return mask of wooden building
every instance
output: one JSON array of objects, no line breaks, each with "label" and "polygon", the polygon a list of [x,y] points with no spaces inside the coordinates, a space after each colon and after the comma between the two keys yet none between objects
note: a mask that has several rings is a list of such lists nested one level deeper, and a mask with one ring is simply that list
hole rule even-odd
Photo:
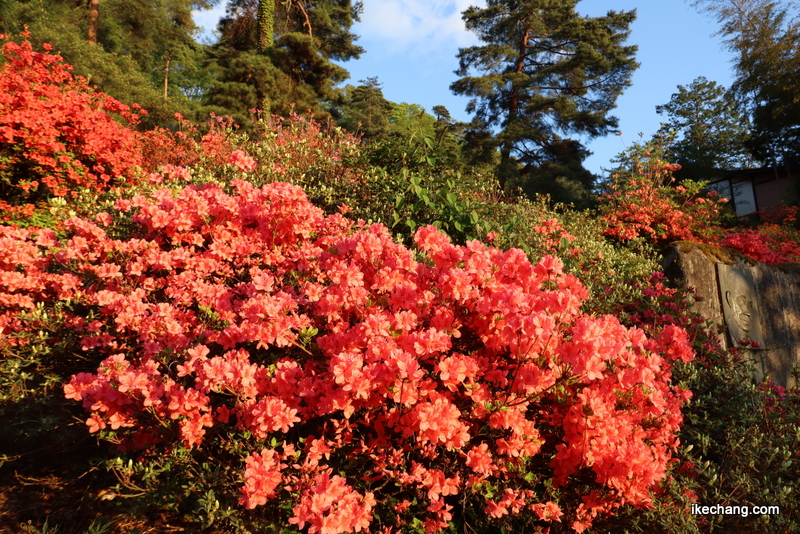
[{"label": "wooden building", "polygon": [[800,168],[772,167],[765,167],[754,169],[730,170],[714,170],[710,179],[709,188],[715,190],[721,195],[731,200],[736,211],[737,217],[758,217],[754,213],[785,204],[796,204],[798,200],[798,194],[797,189],[800,176]]}]

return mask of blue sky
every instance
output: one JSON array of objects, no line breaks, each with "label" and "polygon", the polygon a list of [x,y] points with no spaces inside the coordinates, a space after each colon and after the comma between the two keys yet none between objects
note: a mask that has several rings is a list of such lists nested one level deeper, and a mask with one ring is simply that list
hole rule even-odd
[{"label": "blue sky", "polygon": [[[648,140],[665,118],[656,113],[655,106],[667,103],[679,85],[688,85],[700,75],[727,86],[732,82],[731,52],[724,50],[721,37],[714,35],[719,26],[712,18],[700,13],[685,0],[581,0],[576,7],[581,14],[600,17],[610,10],[637,10],[637,19],[633,24],[628,43],[640,47],[636,57],[640,65],[633,75],[632,85],[620,97],[614,115],[620,119],[621,136],[612,135],[592,141],[587,147],[594,153],[585,162],[586,168],[597,174],[610,167],[610,160],[642,135]],[[469,99],[451,94],[449,87],[456,78],[458,48],[478,44],[476,38],[465,30],[460,13],[471,5],[486,5],[482,0],[364,0],[364,14],[352,30],[360,37],[358,42],[366,51],[359,60],[342,63],[352,76],[348,83],[358,84],[359,80],[377,76],[386,98],[392,101],[420,104],[429,111],[436,105],[445,105],[454,118],[468,122],[470,116],[464,111]],[[211,33],[224,9],[224,5],[214,10],[197,13],[195,21]]]}]

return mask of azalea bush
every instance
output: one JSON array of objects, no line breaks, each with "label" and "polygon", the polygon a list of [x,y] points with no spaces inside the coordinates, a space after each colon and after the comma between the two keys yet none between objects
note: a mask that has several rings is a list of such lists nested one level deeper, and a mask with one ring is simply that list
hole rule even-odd
[{"label": "azalea bush", "polygon": [[85,79],[73,76],[60,56],[49,53],[51,46],[43,45],[45,52],[34,52],[27,34],[23,34],[24,40],[19,44],[0,34],[5,61],[0,68],[0,210],[5,221],[33,216],[36,204],[48,198],[75,195],[79,187],[101,192],[127,178],[133,178],[136,168],[141,162],[135,132],[114,120],[113,115],[135,124],[140,116],[135,111],[109,96],[91,89]]},{"label": "azalea bush", "polygon": [[565,265],[565,271],[579,278],[590,294],[583,309],[596,314],[616,313],[620,306],[638,302],[641,296],[640,289],[659,268],[657,254],[641,239],[623,245],[605,236],[606,227],[593,213],[586,211],[577,211],[567,206],[551,203],[548,197],[541,196],[532,200],[521,198],[505,202],[483,202],[478,211],[498,233],[494,242],[500,248],[519,247],[525,249],[531,259],[547,254],[559,255]]},{"label": "azalea bush", "polygon": [[[365,176],[369,168],[361,154],[361,143],[356,137],[337,127],[327,127],[313,118],[292,113],[289,117],[272,116],[255,120],[248,133],[238,131],[228,119],[212,117],[211,128],[197,144],[201,150],[194,149],[200,156],[193,162],[170,161],[169,154],[160,161],[190,168],[194,171],[196,182],[223,185],[240,176],[239,171],[246,171],[248,181],[258,186],[279,181],[292,183],[307,190],[309,197],[329,211],[336,212],[339,204],[358,205],[360,200],[372,204],[376,202],[362,193],[363,197],[347,197],[357,193],[357,186],[367,186]],[[232,170],[224,165],[230,163],[233,152],[238,152],[237,158],[249,158],[246,164]],[[182,135],[190,134],[198,138],[197,128],[183,120]]]},{"label": "azalea bush", "polygon": [[607,226],[605,235],[625,243],[640,238],[660,249],[672,242],[682,240],[705,242],[721,237],[725,212],[723,206],[727,200],[704,188],[705,184],[700,182],[684,181],[676,185],[673,173],[681,167],[666,160],[666,147],[671,140],[656,138],[644,143],[635,143],[614,160],[619,165],[613,172],[605,193],[600,196],[599,212],[601,221]]},{"label": "azalea bush", "polygon": [[757,228],[740,229],[729,231],[721,243],[722,246],[734,248],[754,259],[761,262],[770,264],[793,263],[800,262],[800,234],[797,230],[798,214],[800,210],[797,206],[780,205],[769,210],[765,210],[759,213],[761,221]]},{"label": "azalea bush", "polygon": [[[80,351],[101,364],[94,372],[77,373],[65,388],[66,397],[79,401],[87,411],[87,429],[113,442],[136,461],[114,463],[124,489],[137,488],[210,521],[224,517],[233,523],[291,525],[309,532],[347,532],[379,527],[388,532],[413,527],[436,533],[455,523],[520,521],[541,527],[560,520],[577,532],[623,505],[650,506],[652,488],[666,477],[687,392],[670,385],[671,361],[693,358],[684,331],[673,326],[646,337],[641,330],[623,327],[613,316],[585,316],[579,311],[587,292],[553,255],[531,264],[521,250],[501,251],[474,241],[459,247],[432,226],[417,230],[415,251],[394,242],[382,225],[358,226],[338,215],[325,216],[298,188],[279,183],[257,188],[238,180],[231,195],[212,185],[160,191],[116,203],[115,216],[102,212],[94,221],[74,218],[65,222],[70,234],[60,241],[50,230],[3,229],[3,329],[18,344],[24,344],[29,323],[19,320],[20,312],[67,301],[62,325],[77,334]],[[186,490],[167,492],[162,484],[179,484]]]},{"label": "azalea bush", "polygon": [[648,180],[632,179],[623,186],[613,187],[611,192],[601,197],[601,219],[608,227],[606,235],[624,241],[642,238],[661,248],[674,241],[685,240],[703,242],[719,239],[722,235],[720,221],[721,205],[728,201],[712,191],[705,193],[703,183],[684,182],[680,185],[654,187]]},{"label": "azalea bush", "polygon": [[755,229],[746,229],[730,232],[719,242],[721,246],[733,248],[758,261],[769,264],[796,263],[800,262],[800,237],[796,231],[792,231],[781,226],[772,224],[764,224]]},{"label": "azalea bush", "polygon": [[211,114],[209,120],[202,125],[205,132],[178,113],[174,117],[178,127],[174,130],[156,127],[136,134],[143,160],[142,167],[145,172],[152,173],[165,168],[180,168],[187,169],[205,166],[214,169],[231,163],[231,156],[238,148],[233,144],[236,131],[229,118],[224,118]]},{"label": "azalea bush", "polygon": [[605,235],[627,244],[640,239],[660,249],[672,242],[683,240],[712,244],[735,249],[755,260],[770,264],[797,262],[800,258],[800,235],[794,227],[797,217],[797,208],[783,206],[762,215],[763,223],[755,228],[728,228],[732,223],[733,216],[724,205],[728,201],[712,190],[708,190],[703,182],[684,181],[677,185],[672,173],[680,167],[664,160],[664,147],[659,139],[643,144],[636,143],[616,160],[622,164],[613,175],[609,190],[600,198],[600,220],[607,225]]},{"label": "azalea bush", "polygon": [[[619,309],[617,314],[625,325],[642,328],[648,335],[673,325],[687,332],[696,357],[689,365],[679,361],[673,368],[673,381],[693,393],[692,402],[683,408],[684,422],[680,432],[681,445],[669,479],[660,484],[653,509],[645,511],[627,509],[598,526],[599,532],[707,533],[725,531],[744,531],[762,534],[796,532],[800,526],[800,432],[800,388],[787,389],[771,383],[754,383],[752,363],[741,349],[723,349],[720,343],[722,332],[703,317],[691,311],[691,305],[699,298],[691,288],[673,287],[660,272],[641,288],[641,298]],[[780,506],[780,515],[726,515],[708,516],[692,514],[692,504],[706,505],[715,504],[747,506]]]},{"label": "azalea bush", "polygon": [[[600,531],[707,532],[730,525],[718,517],[700,521],[689,513],[690,503],[781,504],[781,518],[748,520],[753,532],[796,527],[798,392],[750,385],[744,360],[721,349],[703,319],[688,313],[690,293],[670,288],[654,271],[654,255],[642,243],[709,236],[697,220],[719,229],[720,201],[692,186],[667,188],[672,166],[642,166],[607,197],[602,220],[540,201],[501,201],[481,173],[404,172],[396,176],[366,162],[357,138],[297,115],[260,123],[246,136],[220,117],[201,129],[177,117],[181,129],[133,133],[96,113],[96,133],[56,120],[60,109],[47,98],[15,101],[16,118],[29,102],[59,132],[83,132],[69,142],[98,136],[117,164],[79,151],[68,155],[86,167],[74,182],[66,168],[50,170],[64,189],[16,189],[13,210],[40,194],[52,229],[0,226],[0,415],[31,444],[44,435],[99,437],[114,450],[108,465],[118,484],[109,495],[132,511],[170,511],[205,527],[333,534],[341,532],[437,532],[449,530]],[[58,58],[9,43],[12,58],[23,58],[50,83],[29,90],[87,91]],[[0,144],[0,176],[23,183],[46,167],[25,163],[28,129],[6,126],[16,144]],[[85,422],[83,430],[68,422],[75,415]],[[116,182],[127,181],[125,190],[107,191]],[[776,244],[789,229],[775,226]],[[105,145],[111,136],[131,145]],[[353,223],[337,211],[369,221]]]},{"label": "azalea bush", "polygon": [[605,234],[624,243],[642,239],[660,249],[672,242],[684,240],[733,248],[753,259],[768,264],[800,262],[800,234],[789,225],[766,222],[755,228],[739,228],[727,229],[723,227],[722,205],[728,200],[717,195],[715,191],[705,191],[705,184],[686,181],[676,186],[653,187],[648,180],[633,179],[618,187],[612,188],[612,192],[601,197],[601,219],[607,226]]},{"label": "azalea bush", "polygon": [[600,218],[607,226],[606,235],[624,242],[641,238],[660,248],[674,241],[685,240],[706,242],[722,236],[723,206],[727,199],[719,197],[714,191],[705,191],[705,183],[688,181],[675,186],[673,174],[680,166],[667,162],[663,157],[663,148],[656,140],[643,144],[636,143],[618,159],[624,164],[612,176],[609,191],[600,196]]},{"label": "azalea bush", "polygon": [[[230,190],[227,184],[243,170],[247,172],[245,179],[256,185],[284,181],[302,187],[313,203],[328,213],[345,212],[350,218],[385,224],[408,245],[417,227],[432,224],[446,231],[455,241],[463,244],[467,239],[483,238],[493,227],[478,211],[479,206],[497,205],[495,177],[475,172],[459,172],[427,166],[418,167],[413,173],[407,166],[395,173],[371,162],[370,156],[358,138],[340,128],[324,124],[312,118],[293,113],[287,118],[273,116],[268,119],[258,119],[248,134],[241,133],[217,119],[214,123],[217,127],[203,137],[203,142],[190,151],[199,157],[175,159],[170,157],[170,150],[161,149],[175,144],[185,148],[186,133],[193,129],[185,123],[182,132],[176,133],[161,131],[149,142],[170,165],[183,167],[191,172],[193,183],[214,183]],[[250,166],[231,166],[227,160],[233,150],[252,160]],[[209,144],[212,132],[217,143]],[[171,152],[179,154],[186,153],[180,149]]]}]

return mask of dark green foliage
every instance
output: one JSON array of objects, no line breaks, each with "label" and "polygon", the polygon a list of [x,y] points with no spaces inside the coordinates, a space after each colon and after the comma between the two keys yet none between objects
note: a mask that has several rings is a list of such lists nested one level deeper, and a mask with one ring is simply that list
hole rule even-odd
[{"label": "dark green foliage", "polygon": [[[605,17],[582,17],[574,10],[578,0],[542,1],[488,0],[486,8],[470,7],[463,15],[467,28],[476,33],[484,44],[463,49],[459,51],[460,67],[457,73],[463,77],[450,86],[455,93],[473,97],[466,110],[475,114],[480,128],[500,130],[490,144],[500,149],[501,160],[496,172],[502,188],[511,180],[519,183],[536,174],[535,170],[544,167],[543,176],[561,172],[561,168],[573,169],[565,179],[580,185],[585,175],[574,170],[587,154],[578,141],[566,140],[565,136],[579,135],[589,139],[607,134],[616,128],[617,119],[609,115],[623,89],[630,85],[630,78],[637,65],[633,58],[637,47],[623,45],[636,12],[609,12]],[[480,74],[469,76],[474,69]]]},{"label": "dark green foliage", "polygon": [[429,114],[421,105],[388,101],[384,96],[377,78],[368,78],[359,86],[347,85],[328,106],[337,125],[358,136],[367,146],[368,159],[374,164],[396,173],[403,169],[416,170],[424,168],[427,173],[433,169],[459,172],[476,165],[469,165],[464,155],[464,137],[466,125],[452,119],[445,106],[433,106],[434,115]]},{"label": "dark green foliage", "polygon": [[435,118],[429,114],[420,106],[416,104],[400,103],[390,103],[391,109],[388,119],[388,124],[382,139],[370,144],[367,149],[370,161],[374,164],[382,167],[392,174],[397,174],[404,169],[423,172],[429,174],[438,163],[437,154],[435,123]]},{"label": "dark green foliage", "polygon": [[663,123],[657,135],[666,139],[675,134],[675,140],[668,148],[668,161],[681,165],[681,169],[674,173],[677,180],[689,179],[696,180],[708,179],[710,171],[715,168],[732,169],[752,167],[755,163],[745,146],[749,136],[748,128],[749,122],[746,115],[737,104],[731,92],[714,82],[700,76],[687,87],[679,85],[678,92],[673,94],[669,103],[655,107],[658,114],[667,115],[668,121]]},{"label": "dark green foliage", "polygon": [[455,242],[462,244],[471,239],[483,240],[488,232],[493,231],[493,226],[476,211],[481,203],[478,199],[479,193],[491,193],[491,187],[482,175],[463,176],[459,173],[445,174],[430,176],[425,180],[419,175],[409,173],[407,169],[402,170],[398,184],[402,189],[396,196],[390,227],[405,236],[411,236],[420,227],[432,224],[445,231]]},{"label": "dark green foliage", "polygon": [[141,71],[149,76],[153,85],[163,89],[165,78],[167,82],[166,99],[183,97],[183,89],[193,87],[203,76],[202,62],[204,55],[203,47],[194,40],[197,29],[192,18],[192,10],[197,3],[189,0],[103,0],[98,30],[98,42],[110,53],[127,54],[138,64]]},{"label": "dark green foliage", "polygon": [[[65,534],[84,534],[96,517],[98,505],[92,497],[114,483],[113,476],[102,467],[104,461],[112,452],[111,448],[86,432],[82,423],[84,415],[78,406],[70,406],[64,399],[63,384],[72,374],[91,371],[93,363],[79,349],[79,336],[65,327],[65,315],[86,312],[68,302],[39,302],[35,309],[20,315],[20,319],[31,325],[32,331],[26,334],[0,335],[0,420],[4,423],[0,435],[0,486],[4,499],[0,520],[0,532],[41,532],[33,529],[26,530],[19,520],[24,517],[29,525],[33,521],[49,520],[53,530],[43,528],[42,532],[59,532]],[[14,515],[24,509],[24,515]]]},{"label": "dark green foliage", "polygon": [[761,24],[756,28],[758,34],[740,47],[741,61],[737,68],[739,74],[733,88],[747,100],[751,109],[753,134],[747,145],[758,159],[773,164],[797,164],[800,160],[800,105],[797,98],[797,92],[800,87],[800,26],[796,20],[788,21],[788,12],[771,4],[755,17]]},{"label": "dark green foliage", "polygon": [[537,165],[530,164],[522,167],[519,186],[530,198],[537,194],[549,196],[554,203],[571,204],[580,210],[595,206],[595,196],[591,193],[595,183],[596,177],[589,171],[584,168],[581,161],[590,154],[579,142],[569,139],[560,139],[553,142],[547,147],[550,158]]},{"label": "dark green foliage", "polygon": [[191,16],[192,9],[211,6],[214,2],[182,0],[102,0],[98,23],[98,42],[92,45],[87,40],[88,11],[83,3],[70,0],[49,0],[35,1],[19,0],[0,4],[0,15],[3,19],[3,31],[18,35],[27,24],[34,42],[47,42],[74,67],[74,74],[85,77],[100,90],[127,104],[137,103],[150,112],[142,121],[144,126],[171,125],[175,113],[179,112],[190,118],[199,118],[198,98],[210,81],[207,72],[202,69],[205,51],[194,39],[196,28]]},{"label": "dark green foliage", "polygon": [[[299,111],[311,110],[317,116],[327,115],[320,103],[335,98],[334,86],[348,77],[347,71],[331,61],[357,58],[364,50],[353,43],[357,37],[348,30],[358,19],[361,7],[348,0],[331,0],[312,4],[303,0],[275,2],[272,40],[263,35],[269,25],[264,18],[270,9],[263,9],[257,0],[232,0],[228,5],[227,16],[220,21],[218,28],[222,38],[209,51],[212,59],[210,67],[216,80],[204,99],[209,108],[220,114],[232,116],[239,125],[249,128],[251,123],[248,117],[251,110],[257,109],[286,117],[295,108]],[[258,17],[260,12],[262,17],[261,32]]]},{"label": "dark green foliage", "polygon": [[695,0],[694,4],[702,7],[716,17],[722,25],[720,32],[726,39],[726,45],[736,56],[735,64],[736,76],[732,90],[748,111],[752,125],[752,134],[746,145],[756,159],[770,165],[786,164],[793,165],[800,162],[800,100],[796,97],[800,86],[800,21],[797,17],[797,6],[772,0]]},{"label": "dark green foliage", "polygon": [[384,98],[380,83],[376,77],[372,77],[365,80],[360,80],[361,85],[357,86],[347,85],[332,102],[330,110],[338,125],[357,135],[366,142],[370,142],[384,138],[389,127],[389,120],[392,109],[392,103]]},{"label": "dark green foliage", "polygon": [[204,103],[206,108],[219,115],[232,117],[235,123],[243,126],[251,123],[250,110],[260,109],[264,100],[278,92],[281,86],[282,74],[268,57],[255,51],[248,50],[222,57],[216,57],[217,64],[225,63],[226,67],[213,82],[213,87],[206,95]]},{"label": "dark green foliage", "polygon": [[488,169],[489,165],[474,158],[469,162],[470,156],[466,141],[467,124],[453,119],[445,106],[434,106],[432,110],[436,118],[433,127],[434,131],[437,163],[443,167],[455,169],[464,172],[469,169],[481,172]]}]

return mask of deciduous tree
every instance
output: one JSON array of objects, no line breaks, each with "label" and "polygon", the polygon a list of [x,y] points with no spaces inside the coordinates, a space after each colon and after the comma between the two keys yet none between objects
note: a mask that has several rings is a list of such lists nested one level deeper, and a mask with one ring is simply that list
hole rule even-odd
[{"label": "deciduous tree", "polygon": [[722,25],[719,33],[725,38],[726,46],[737,55],[735,66],[737,77],[732,87],[738,98],[746,105],[752,120],[752,135],[747,144],[756,158],[769,164],[797,164],[800,160],[800,101],[797,97],[800,81],[800,25],[796,5],[768,0],[696,0],[694,4],[717,18]]}]

